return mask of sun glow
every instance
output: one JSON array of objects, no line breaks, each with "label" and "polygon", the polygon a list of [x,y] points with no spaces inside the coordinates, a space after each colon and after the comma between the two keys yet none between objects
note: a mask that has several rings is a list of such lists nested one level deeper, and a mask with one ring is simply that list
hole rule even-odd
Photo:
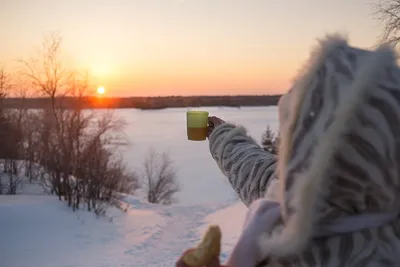
[{"label": "sun glow", "polygon": [[102,77],[110,75],[111,71],[111,69],[108,65],[99,63],[95,64],[90,68],[94,76]]},{"label": "sun glow", "polygon": [[101,86],[97,88],[97,92],[100,96],[101,95],[105,94],[105,88],[102,86]]}]

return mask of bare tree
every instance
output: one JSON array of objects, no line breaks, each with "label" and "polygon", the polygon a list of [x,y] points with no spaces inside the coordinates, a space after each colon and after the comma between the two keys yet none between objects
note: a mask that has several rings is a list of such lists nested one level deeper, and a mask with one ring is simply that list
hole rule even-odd
[{"label": "bare tree", "polygon": [[38,182],[40,177],[43,173],[41,168],[38,168],[37,164],[39,160],[39,150],[38,135],[40,131],[40,119],[40,115],[33,111],[30,111],[25,114],[22,125],[23,129],[22,128],[24,138],[23,149],[24,147],[25,175],[27,177],[29,177],[29,182]]},{"label": "bare tree", "polygon": [[[6,72],[4,67],[0,66],[0,101],[2,101],[9,93],[11,89],[12,85],[11,79],[10,75]],[[0,103],[1,105],[2,103],[2,102]]]},{"label": "bare tree", "polygon": [[6,182],[3,181],[2,186],[2,190],[1,190],[3,194],[15,195],[21,187],[22,185],[22,180],[20,176],[21,165],[17,160],[13,159],[2,159],[3,171],[5,175],[1,178],[5,178]]},{"label": "bare tree", "polygon": [[35,88],[37,93],[50,97],[54,109],[56,104],[55,100],[58,97],[67,95],[69,90],[70,80],[72,73],[70,69],[68,69],[64,61],[63,52],[61,45],[62,43],[62,37],[57,33],[52,33],[44,37],[42,45],[38,50],[37,53],[27,60],[21,60],[20,62],[22,66],[21,73],[30,83],[33,88]]},{"label": "bare tree", "polygon": [[18,113],[7,110],[4,107],[4,100],[9,94],[12,88],[12,83],[11,76],[5,71],[4,67],[0,67],[0,148],[1,146],[0,155],[1,161],[3,168],[3,175],[0,176],[1,193],[10,194],[16,194],[21,182],[18,175],[19,174],[18,161],[20,158],[22,150],[22,133],[20,125],[20,119],[17,115]]},{"label": "bare tree", "polygon": [[82,149],[79,154],[79,159],[77,165],[76,175],[80,181],[75,190],[76,194],[75,199],[79,203],[81,198],[86,202],[88,210],[94,210],[96,214],[101,215],[104,204],[110,204],[119,207],[119,193],[134,193],[139,187],[139,181],[137,176],[133,173],[128,171],[123,163],[121,158],[115,153],[115,144],[115,136],[107,135],[107,131],[113,127],[119,128],[118,124],[113,126],[111,118],[102,117],[97,122],[97,127],[88,133],[86,140],[82,145]]},{"label": "bare tree", "polygon": [[[31,59],[21,61],[21,75],[30,86],[37,92],[48,97],[52,103],[36,115],[36,128],[26,130],[26,150],[29,160],[46,170],[47,175],[41,175],[41,181],[44,188],[49,187],[61,200],[65,200],[74,210],[86,206],[88,210],[94,210],[98,215],[102,214],[104,205],[117,204],[119,191],[134,191],[138,185],[137,178],[130,174],[120,160],[116,160],[115,147],[124,144],[119,133],[123,131],[124,122],[113,116],[112,112],[101,113],[82,109],[91,86],[88,72],[81,72],[68,68],[64,61],[61,45],[61,38],[56,34],[52,34],[45,39],[41,48]],[[69,97],[74,99],[74,105],[66,107],[64,103]]]},{"label": "bare tree", "polygon": [[374,4],[375,14],[379,22],[383,25],[383,32],[381,37],[382,41],[387,41],[396,45],[399,43],[400,39],[400,0],[380,0],[375,6]]},{"label": "bare tree", "polygon": [[[66,112],[61,107],[57,101],[66,94],[70,86],[71,71],[66,68],[63,64],[62,51],[61,47],[62,39],[58,34],[52,33],[44,38],[42,45],[35,54],[26,60],[20,60],[21,65],[20,78],[38,94],[49,97],[51,103],[51,107],[44,107],[43,111],[39,115],[37,124],[41,124],[37,135],[36,146],[39,152],[37,156],[38,163],[45,167],[51,174],[51,183],[54,191],[59,197],[61,201],[61,195],[64,195],[64,187],[68,180],[63,177],[65,169],[63,163],[67,161],[70,153],[65,153],[65,143],[62,139],[66,133],[64,130],[66,121],[64,121]],[[34,160],[34,155],[30,155],[30,160]],[[32,139],[28,144],[32,146]]]},{"label": "bare tree", "polygon": [[176,201],[174,197],[177,192],[179,192],[180,188],[177,179],[176,170],[173,165],[172,161],[167,153],[158,153],[154,150],[150,149],[145,160],[144,165],[144,177],[146,185],[147,199],[149,203],[154,203],[167,205],[171,204]]}]

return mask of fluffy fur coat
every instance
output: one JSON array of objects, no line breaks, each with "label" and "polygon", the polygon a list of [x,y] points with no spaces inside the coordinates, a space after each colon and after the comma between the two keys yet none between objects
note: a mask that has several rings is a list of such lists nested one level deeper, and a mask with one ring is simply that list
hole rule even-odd
[{"label": "fluffy fur coat", "polygon": [[[287,94],[279,102],[279,113],[281,140],[278,158],[262,149],[246,132],[244,128],[228,123],[221,125],[215,129],[210,137],[210,150],[215,160],[245,204],[249,207],[256,199],[263,198],[277,201],[280,206],[280,215],[273,227],[258,238],[257,243],[258,266],[290,267],[305,266],[337,267],[342,266],[400,266],[400,220],[398,216],[400,208],[400,71],[396,64],[396,55],[391,47],[382,46],[372,52],[352,47],[341,36],[328,36],[318,44]],[[319,225],[341,218],[357,215],[376,214],[395,214],[395,219],[376,227],[319,238],[314,237]]]}]

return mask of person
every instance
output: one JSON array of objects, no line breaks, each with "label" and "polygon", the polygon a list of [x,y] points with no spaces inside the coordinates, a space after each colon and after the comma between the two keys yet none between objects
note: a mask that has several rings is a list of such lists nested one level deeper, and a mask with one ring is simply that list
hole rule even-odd
[{"label": "person", "polygon": [[[224,266],[216,258],[210,267],[222,266],[237,267],[283,267],[316,266],[332,267],[347,266],[400,266],[400,72],[396,62],[396,55],[393,48],[388,45],[383,45],[374,50],[364,50],[350,46],[345,38],[337,35],[331,35],[320,41],[295,80],[291,89],[278,102],[281,141],[276,158],[261,148],[246,132],[244,128],[224,121],[216,117],[210,117],[209,144],[211,154],[243,202],[249,209],[241,235]],[[178,260],[176,266],[183,266],[182,261]]]}]

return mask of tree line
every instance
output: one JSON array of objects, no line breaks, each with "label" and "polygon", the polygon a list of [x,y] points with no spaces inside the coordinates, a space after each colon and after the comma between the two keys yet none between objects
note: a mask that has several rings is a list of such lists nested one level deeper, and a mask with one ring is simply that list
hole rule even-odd
[{"label": "tree line", "polygon": [[[91,109],[116,108],[120,109],[125,108],[135,108],[145,110],[150,110],[171,108],[215,106],[234,107],[239,108],[249,106],[267,106],[276,105],[281,95],[251,95],[227,96],[222,95],[220,96],[174,96],[142,97],[111,97],[103,96],[100,102],[96,96],[88,96],[82,99],[82,98],[65,97],[62,102],[66,108],[73,108],[77,105],[81,105],[85,108]],[[27,108],[35,109],[52,105],[48,98],[38,97],[26,99],[25,104]],[[12,97],[14,98],[7,98],[4,102],[4,106],[8,108],[15,108],[19,106],[18,98]]]}]

